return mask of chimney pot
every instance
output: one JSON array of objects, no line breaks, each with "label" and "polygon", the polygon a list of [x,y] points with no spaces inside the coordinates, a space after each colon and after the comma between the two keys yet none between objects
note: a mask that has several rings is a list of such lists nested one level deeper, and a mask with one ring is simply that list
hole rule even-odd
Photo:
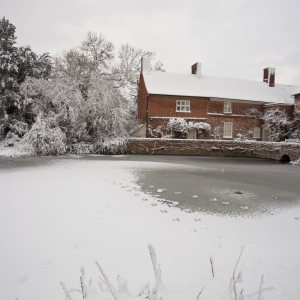
[{"label": "chimney pot", "polygon": [[191,69],[191,73],[195,75],[200,76],[201,74],[201,65],[203,65],[199,62],[195,63],[194,65],[192,65]]},{"label": "chimney pot", "polygon": [[153,58],[149,57],[142,57],[141,62],[141,72],[151,71],[151,59]]},{"label": "chimney pot", "polygon": [[274,87],[275,85],[275,68],[269,68],[271,67],[263,69],[263,81],[269,84],[270,87]]}]

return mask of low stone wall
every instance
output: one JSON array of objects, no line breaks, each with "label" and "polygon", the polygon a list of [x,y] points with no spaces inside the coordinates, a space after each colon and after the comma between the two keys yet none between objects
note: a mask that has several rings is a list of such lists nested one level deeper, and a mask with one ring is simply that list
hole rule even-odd
[{"label": "low stone wall", "polygon": [[300,143],[288,143],[284,142],[280,143],[270,142],[248,141],[237,141],[215,140],[197,140],[175,139],[154,139],[150,138],[144,139],[139,138],[135,139],[131,138],[128,142],[127,151],[128,154],[161,155],[176,155],[199,156],[212,156],[235,157],[261,158],[266,159],[279,160],[277,161],[283,160],[288,157],[293,161],[300,158]]}]

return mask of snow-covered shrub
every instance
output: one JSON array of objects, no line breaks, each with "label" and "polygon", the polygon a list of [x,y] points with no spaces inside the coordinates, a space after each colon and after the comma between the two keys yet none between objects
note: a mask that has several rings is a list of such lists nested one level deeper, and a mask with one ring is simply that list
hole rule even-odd
[{"label": "snow-covered shrub", "polygon": [[253,134],[253,131],[249,131],[244,135],[240,133],[236,134],[236,138],[233,139],[236,141],[247,141],[251,140],[252,141],[257,141],[251,137],[251,134]]},{"label": "snow-covered shrub", "polygon": [[164,135],[162,131],[164,127],[163,125],[159,125],[157,128],[153,129],[153,128],[150,124],[148,127],[148,131],[151,137],[156,138],[162,138]]},{"label": "snow-covered shrub", "polygon": [[167,124],[167,130],[174,132],[176,138],[186,138],[186,135],[189,129],[189,127],[187,121],[183,118],[170,118]]},{"label": "snow-covered shrub", "polygon": [[73,144],[67,145],[67,150],[69,153],[78,154],[89,154],[94,153],[94,145],[90,143],[75,143],[77,144]]},{"label": "snow-covered shrub", "polygon": [[203,138],[210,133],[211,129],[211,127],[208,123],[202,122],[189,122],[189,128],[192,129],[196,129],[197,131],[197,138]]},{"label": "snow-covered shrub", "polygon": [[211,128],[211,127],[208,123],[202,122],[195,122],[191,124],[192,128],[194,128],[198,130],[203,130],[207,132],[208,133],[210,132]]},{"label": "snow-covered shrub", "polygon": [[28,131],[28,124],[17,120],[13,120],[13,121],[10,127],[10,130],[6,136],[6,138],[9,138],[16,137],[16,136],[20,138],[24,136]]},{"label": "snow-covered shrub", "polygon": [[104,137],[100,139],[94,144],[94,153],[99,154],[114,154],[112,155],[119,154],[123,154],[126,152],[127,148],[127,139],[124,137]]},{"label": "snow-covered shrub", "polygon": [[290,162],[290,164],[297,166],[300,166],[300,158],[298,158],[298,159]]},{"label": "snow-covered shrub", "polygon": [[300,140],[300,130],[299,129],[295,129],[297,130],[294,130],[291,134],[290,138],[295,139],[296,139]]},{"label": "snow-covered shrub", "polygon": [[33,155],[60,155],[66,153],[66,138],[65,134],[59,127],[55,127],[51,126],[51,122],[49,120],[45,119],[38,118],[37,122],[32,126],[31,130],[24,135],[22,142],[25,146],[29,153]]},{"label": "snow-covered shrub", "polygon": [[214,127],[212,135],[213,136],[215,140],[221,140],[222,138],[222,133],[220,125],[218,125]]},{"label": "snow-covered shrub", "polygon": [[189,130],[196,129],[199,134],[200,131],[204,131],[201,133],[207,134],[211,131],[211,127],[208,123],[200,122],[188,122],[183,118],[170,118],[167,124],[167,130],[170,130],[175,133],[175,137],[178,138],[186,138],[186,136]]},{"label": "snow-covered shrub", "polygon": [[293,130],[292,131],[293,124],[292,122],[285,112],[277,109],[273,109],[275,110],[269,110],[264,113],[262,117],[263,122],[268,125],[269,133],[269,140],[273,142],[279,142],[289,138]]}]

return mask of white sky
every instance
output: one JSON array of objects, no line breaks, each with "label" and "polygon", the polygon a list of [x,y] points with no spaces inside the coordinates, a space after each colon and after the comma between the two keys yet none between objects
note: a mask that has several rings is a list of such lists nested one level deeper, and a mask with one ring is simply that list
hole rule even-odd
[{"label": "white sky", "polygon": [[300,0],[181,0],[154,0],[150,1],[136,0],[56,0],[49,1],[39,0],[0,0],[0,18],[4,16],[17,27],[16,33],[18,46],[30,45],[33,51],[39,54],[46,52],[53,54],[61,52],[79,44],[89,31],[101,33],[118,48],[122,43],[128,43],[138,48],[156,52],[156,58],[162,61],[168,72],[189,73],[191,65],[198,61],[202,62],[202,74],[206,75],[257,80],[262,80],[262,70],[266,67],[276,67],[276,83],[300,85],[300,31],[299,22]]}]

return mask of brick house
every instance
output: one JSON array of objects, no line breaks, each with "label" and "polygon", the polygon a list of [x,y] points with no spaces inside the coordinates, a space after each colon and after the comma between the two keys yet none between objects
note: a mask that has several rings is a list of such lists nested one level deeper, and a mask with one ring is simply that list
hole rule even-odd
[{"label": "brick house", "polygon": [[[151,71],[151,58],[143,57],[142,62],[137,102],[138,106],[138,118],[142,126],[132,135],[138,137],[152,137],[150,128],[155,129],[162,125],[164,135],[171,134],[165,130],[169,118],[178,117],[184,118],[188,122],[204,122],[210,124],[212,131],[218,128],[222,139],[233,139],[241,135],[248,139],[267,140],[268,130],[260,120],[248,113],[254,109],[261,112],[271,109],[278,109],[283,110],[291,117],[296,106],[300,110],[300,91],[299,87],[275,83],[275,68],[264,68],[262,82],[238,79],[222,78],[201,75],[201,63],[194,64],[191,68],[191,74],[177,74],[165,72]],[[188,132],[187,138],[192,139],[199,138],[199,132],[194,128]],[[204,136],[200,134],[201,138],[212,139],[212,133]]]}]

